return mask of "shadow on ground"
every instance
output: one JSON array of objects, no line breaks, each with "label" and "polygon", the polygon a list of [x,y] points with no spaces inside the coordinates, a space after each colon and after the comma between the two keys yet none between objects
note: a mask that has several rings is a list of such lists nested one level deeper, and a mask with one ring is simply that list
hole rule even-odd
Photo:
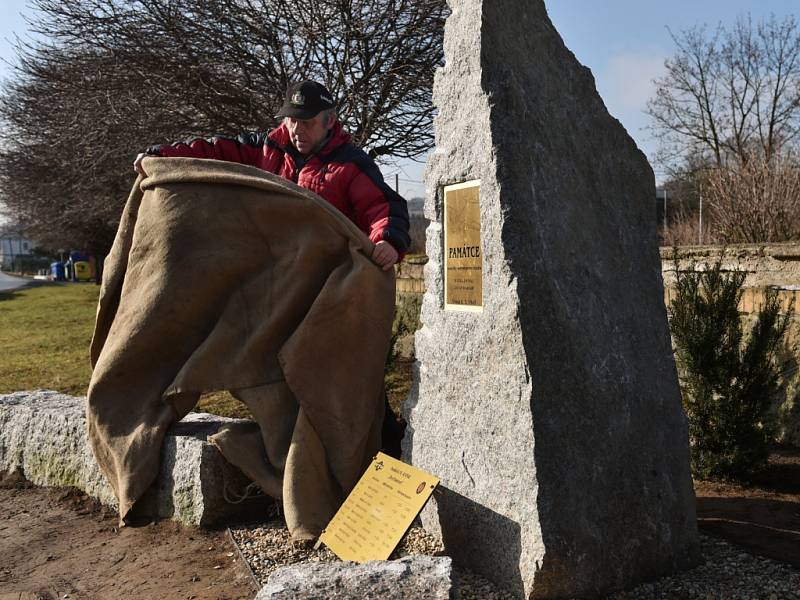
[{"label": "shadow on ground", "polygon": [[750,551],[800,568],[800,448],[781,448],[772,453],[768,469],[750,486],[700,481],[696,482],[698,527],[704,532],[725,539]]}]

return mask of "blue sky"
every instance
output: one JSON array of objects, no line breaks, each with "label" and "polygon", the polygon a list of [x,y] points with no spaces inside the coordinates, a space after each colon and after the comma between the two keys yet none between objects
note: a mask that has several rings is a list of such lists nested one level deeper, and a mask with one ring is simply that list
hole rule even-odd
[{"label": "blue sky", "polygon": [[[670,0],[665,2],[650,0],[545,0],[550,17],[566,44],[581,62],[592,70],[599,92],[611,114],[619,119],[652,162],[657,146],[645,129],[650,120],[644,113],[647,101],[655,91],[651,80],[662,75],[664,60],[675,52],[668,28],[676,33],[694,25],[707,24],[710,28],[735,22],[738,17],[750,14],[755,22],[774,13],[779,19],[793,13],[800,20],[800,0]],[[412,163],[398,164],[401,179],[422,180],[423,166]],[[399,189],[408,196],[424,196],[424,187],[420,184],[405,183],[401,180]],[[396,168],[388,168],[384,170],[393,186]],[[656,167],[657,181],[661,175]]]},{"label": "blue sky", "polygon": [[[737,17],[749,14],[756,20],[775,14],[779,19],[793,13],[800,18],[800,0],[671,0],[667,2],[650,0],[545,0],[551,19],[569,47],[580,61],[592,70],[600,93],[611,113],[622,122],[642,150],[652,159],[657,148],[644,129],[649,122],[644,112],[647,99],[653,94],[652,80],[662,74],[664,59],[672,55],[674,47],[667,28],[676,32],[691,26],[705,23],[712,27],[731,24]],[[25,33],[26,25],[19,13],[31,13],[24,0],[3,0],[0,10],[0,56],[8,61],[14,59],[10,41],[14,33]],[[390,166],[383,169],[388,181],[394,185],[394,174],[399,171],[401,192],[408,196],[425,195],[421,183],[412,183],[422,179],[422,164],[405,162],[395,167]],[[5,75],[6,69],[0,64],[0,77]]]},{"label": "blue sky", "polygon": [[[15,33],[21,34],[27,31],[27,24],[23,18],[22,14],[30,11],[26,9],[26,4],[25,0],[4,0],[0,6],[0,39],[0,57],[5,61],[13,60],[14,54],[12,42]],[[0,64],[0,76],[5,77],[7,73],[7,69],[5,64]]]}]

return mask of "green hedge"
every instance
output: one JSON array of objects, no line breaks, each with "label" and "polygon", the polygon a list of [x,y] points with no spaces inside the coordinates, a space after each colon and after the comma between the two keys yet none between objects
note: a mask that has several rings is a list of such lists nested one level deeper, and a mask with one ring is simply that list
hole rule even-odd
[{"label": "green hedge", "polygon": [[699,271],[694,264],[690,270],[681,272],[676,263],[676,294],[668,309],[680,376],[683,401],[689,424],[692,470],[697,477],[748,480],[766,466],[772,433],[769,409],[780,387],[782,374],[780,354],[786,351],[784,340],[793,314],[793,308],[781,315],[777,291],[767,290],[764,304],[749,327],[745,327],[738,311],[745,275],[742,271],[723,272],[720,259],[708,268]]}]

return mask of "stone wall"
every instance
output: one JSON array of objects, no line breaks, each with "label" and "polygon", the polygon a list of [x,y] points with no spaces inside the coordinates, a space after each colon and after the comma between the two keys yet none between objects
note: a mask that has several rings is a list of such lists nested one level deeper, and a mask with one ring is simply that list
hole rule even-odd
[{"label": "stone wall", "polygon": [[426,255],[413,255],[405,258],[400,264],[396,266],[396,292],[399,299],[402,295],[409,294],[423,295],[425,291],[424,272],[424,265],[429,261]]},{"label": "stone wall", "polygon": [[[722,253],[722,268],[726,271],[740,270],[747,274],[744,284],[744,291],[739,311],[746,315],[756,312],[763,303],[763,295],[766,288],[777,288],[781,303],[786,309],[793,301],[796,308],[800,308],[800,243],[789,244],[757,245],[740,245],[723,248],[716,246],[699,246],[685,247],[677,249],[678,269],[683,270],[690,269],[693,263],[701,268],[716,261]],[[664,247],[660,249],[665,289],[665,303],[669,303],[674,295],[675,267],[672,248]]]}]

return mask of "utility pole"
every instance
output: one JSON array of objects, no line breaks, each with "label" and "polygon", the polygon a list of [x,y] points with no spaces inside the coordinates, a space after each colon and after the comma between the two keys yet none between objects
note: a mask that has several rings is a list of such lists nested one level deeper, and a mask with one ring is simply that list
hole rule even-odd
[{"label": "utility pole", "polygon": [[699,245],[703,245],[703,197],[701,193],[699,196]]},{"label": "utility pole", "polygon": [[667,197],[668,193],[666,187],[664,187],[663,210],[663,228],[666,235],[668,225],[667,214],[667,204],[668,200]]},{"label": "utility pole", "polygon": [[395,192],[399,194],[399,175],[397,172],[395,175]]}]

